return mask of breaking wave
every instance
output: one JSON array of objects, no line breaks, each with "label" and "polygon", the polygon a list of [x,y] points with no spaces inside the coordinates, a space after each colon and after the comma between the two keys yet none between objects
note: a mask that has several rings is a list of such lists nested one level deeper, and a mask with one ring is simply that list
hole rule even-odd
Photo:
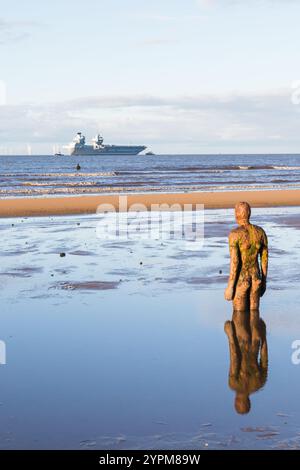
[{"label": "breaking wave", "polygon": [[79,162],[81,169],[76,172],[73,161],[65,160],[53,160],[40,156],[30,158],[25,156],[0,158],[0,197],[45,197],[71,195],[162,191],[166,192],[217,191],[240,189],[246,190],[269,189],[300,188],[300,155],[210,155],[158,156],[149,158],[133,158],[87,159]]}]

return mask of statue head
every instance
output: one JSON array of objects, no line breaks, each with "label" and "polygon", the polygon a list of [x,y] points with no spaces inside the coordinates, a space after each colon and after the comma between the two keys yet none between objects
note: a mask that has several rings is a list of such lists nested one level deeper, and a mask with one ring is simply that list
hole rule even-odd
[{"label": "statue head", "polygon": [[235,399],[235,409],[238,414],[245,414],[249,413],[251,407],[251,403],[249,397],[250,396],[246,393],[237,393]]},{"label": "statue head", "polygon": [[249,223],[249,221],[251,214],[251,209],[250,205],[246,202],[240,202],[236,204],[235,209],[235,215],[236,221],[239,225],[243,225]]}]

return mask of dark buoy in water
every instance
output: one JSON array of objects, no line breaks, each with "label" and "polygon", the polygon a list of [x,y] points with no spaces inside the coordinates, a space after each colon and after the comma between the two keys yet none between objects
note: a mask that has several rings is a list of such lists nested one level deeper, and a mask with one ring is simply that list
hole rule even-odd
[{"label": "dark buoy in water", "polygon": [[79,162],[76,167],[77,170],[80,170],[81,169],[81,165],[80,167]]}]

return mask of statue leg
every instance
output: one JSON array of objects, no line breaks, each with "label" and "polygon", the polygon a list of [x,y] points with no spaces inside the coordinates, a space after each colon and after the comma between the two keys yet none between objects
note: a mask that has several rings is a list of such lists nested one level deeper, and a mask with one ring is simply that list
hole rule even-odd
[{"label": "statue leg", "polygon": [[259,310],[255,310],[253,309],[251,310],[250,311],[250,326],[251,330],[252,348],[253,353],[257,359],[258,355],[261,341],[260,315]]},{"label": "statue leg", "polygon": [[235,311],[245,311],[249,309],[249,297],[251,285],[249,281],[246,279],[243,280],[238,282],[235,291],[234,299],[233,300],[233,307]]},{"label": "statue leg", "polygon": [[260,297],[261,285],[261,280],[259,279],[252,279],[252,283],[250,291],[250,309],[253,310],[259,310]]},{"label": "statue leg", "polygon": [[236,336],[235,334],[235,330],[233,322],[228,320],[229,321],[226,321],[224,326],[224,330],[227,335],[229,344],[230,358],[230,365],[229,374],[230,376],[234,376],[238,373],[239,367],[239,353]]},{"label": "statue leg", "polygon": [[245,309],[246,310],[234,310],[232,318],[235,328],[236,335],[239,345],[243,351],[248,348],[247,347],[247,346],[250,342],[250,324],[249,311]]}]

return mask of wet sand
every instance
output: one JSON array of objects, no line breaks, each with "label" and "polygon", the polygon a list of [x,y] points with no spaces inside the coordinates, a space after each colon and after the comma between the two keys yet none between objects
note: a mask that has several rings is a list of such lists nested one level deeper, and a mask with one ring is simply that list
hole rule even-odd
[{"label": "wet sand", "polygon": [[[224,301],[223,293],[229,268],[227,236],[234,223],[232,210],[207,210],[205,220],[205,243],[196,251],[191,251],[182,240],[140,240],[100,239],[95,235],[98,216],[45,217],[22,219],[2,219],[0,226],[3,247],[1,259],[0,280],[1,300],[0,339],[6,343],[7,364],[0,367],[0,449],[217,449],[300,449],[300,419],[298,391],[300,365],[294,365],[291,360],[293,341],[299,339],[299,252],[298,208],[266,208],[253,210],[253,222],[263,226],[268,234],[270,242],[270,275],[267,292],[262,300],[261,315],[266,324],[269,355],[268,378],[263,388],[251,395],[251,411],[245,415],[237,414],[234,407],[235,392],[229,387],[229,350],[224,328],[225,321],[231,318],[231,304]],[[293,221],[293,226],[286,226],[286,220]]]},{"label": "wet sand", "polygon": [[127,207],[119,207],[119,195],[84,196],[72,197],[38,198],[27,198],[5,199],[0,200],[0,217],[35,216],[74,214],[84,214],[95,213],[99,205],[104,204],[111,204],[117,210],[125,211],[133,204],[143,204],[149,210],[153,204],[166,204],[170,205],[177,204],[204,204],[206,209],[217,208],[232,208],[237,202],[245,200],[250,203],[252,207],[300,206],[300,190],[269,190],[267,191],[246,191],[212,192],[170,193],[132,194],[127,194]]}]

